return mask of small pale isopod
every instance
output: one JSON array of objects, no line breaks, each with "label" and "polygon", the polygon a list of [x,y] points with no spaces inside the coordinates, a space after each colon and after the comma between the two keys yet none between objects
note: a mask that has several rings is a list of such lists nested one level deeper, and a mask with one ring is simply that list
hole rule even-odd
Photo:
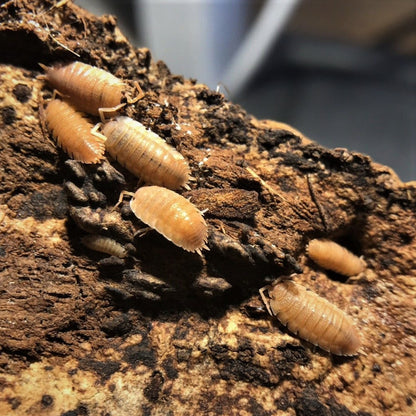
[{"label": "small pale isopod", "polygon": [[169,240],[178,246],[188,251],[200,253],[202,249],[207,248],[205,244],[207,240],[207,226],[200,211],[189,201],[182,196],[168,189],[157,186],[145,186],[137,190],[130,202],[130,206],[135,215],[142,221],[156,230]]},{"label": "small pale isopod", "polygon": [[145,182],[166,187],[172,189],[177,189],[185,185],[189,178],[189,167],[184,157],[155,133],[147,129],[140,123],[128,117],[118,117],[104,125],[102,131],[107,138],[105,145],[107,150],[113,158],[135,175],[139,177]]},{"label": "small pale isopod", "polygon": [[307,249],[307,253],[312,260],[320,266],[326,269],[331,270],[346,276],[353,276],[362,272],[365,268],[365,264],[363,260],[353,254],[345,248],[334,242],[329,240],[324,240],[314,239],[309,242]]},{"label": "small pale isopod", "polygon": [[94,235],[90,234],[81,238],[82,243],[88,248],[92,250],[108,254],[116,257],[123,258],[127,256],[127,250],[120,244],[111,238],[98,235]]},{"label": "small pale isopod", "polygon": [[361,345],[359,334],[352,321],[343,311],[320,296],[291,281],[286,280],[260,289],[260,294],[270,314],[277,317],[282,324],[287,325],[289,330],[306,340],[326,350],[338,355],[352,355],[356,354]]},{"label": "small pale isopod", "polygon": [[55,99],[49,102],[43,113],[49,129],[60,147],[74,159],[86,163],[96,163],[103,159],[105,150],[104,140],[91,132],[93,125],[84,118],[82,113],[77,112],[71,105],[59,99]]},{"label": "small pale isopod", "polygon": [[[76,108],[87,113],[95,115],[100,115],[102,120],[104,120],[103,113],[110,113],[112,116],[114,111],[124,106],[122,102],[127,87],[124,82],[110,73],[102,69],[77,61],[64,65],[58,65],[50,67],[40,64],[45,71],[44,77],[49,84],[55,88],[62,94],[67,97]],[[144,95],[137,83],[135,87],[139,89],[139,95],[134,99],[128,102],[135,102]]]}]

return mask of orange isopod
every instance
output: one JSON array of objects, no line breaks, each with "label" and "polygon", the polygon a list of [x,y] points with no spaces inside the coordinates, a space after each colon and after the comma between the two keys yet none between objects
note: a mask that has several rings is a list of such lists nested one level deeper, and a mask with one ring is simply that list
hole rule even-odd
[{"label": "orange isopod", "polygon": [[[69,99],[74,106],[81,111],[94,115],[100,115],[102,120],[104,120],[103,113],[110,113],[112,116],[114,111],[124,106],[121,102],[124,96],[127,87],[124,82],[110,73],[102,69],[77,61],[64,65],[58,65],[50,67],[40,64],[45,71],[44,79],[52,86]],[[136,82],[136,86],[139,90],[139,96],[128,102],[135,102],[144,95]]]},{"label": "orange isopod", "polygon": [[185,185],[189,178],[190,168],[184,157],[155,133],[147,129],[140,123],[128,117],[118,117],[104,125],[102,131],[107,138],[105,145],[107,150],[113,158],[135,175],[141,178],[144,182],[162,186],[172,189],[177,189]]},{"label": "orange isopod", "polygon": [[313,239],[309,243],[307,249],[307,253],[312,260],[320,266],[326,269],[331,270],[346,276],[353,276],[362,272],[365,268],[365,264],[363,260],[335,242],[328,240]]},{"label": "orange isopod", "polygon": [[200,211],[188,200],[182,196],[168,189],[157,186],[147,186],[138,188],[130,202],[130,206],[135,215],[142,221],[159,232],[166,238],[178,246],[188,251],[200,254],[202,249],[206,249],[207,233],[207,225]]},{"label": "orange isopod", "polygon": [[93,125],[84,118],[83,114],[75,110],[71,105],[64,101],[58,99],[54,99],[49,102],[43,113],[49,129],[60,147],[74,159],[86,163],[97,163],[104,158],[105,147],[104,142],[104,138],[100,139],[98,134],[92,134]]},{"label": "orange isopod", "polygon": [[260,289],[260,294],[270,315],[277,317],[282,324],[287,325],[289,330],[306,340],[326,350],[338,355],[352,355],[356,354],[361,345],[359,334],[352,321],[343,311],[325,299],[290,280],[285,280]]},{"label": "orange isopod", "polygon": [[120,244],[114,240],[108,237],[98,235],[90,234],[92,235],[87,235],[81,238],[82,243],[88,248],[92,250],[108,254],[112,256],[123,258],[127,256],[127,250]]}]

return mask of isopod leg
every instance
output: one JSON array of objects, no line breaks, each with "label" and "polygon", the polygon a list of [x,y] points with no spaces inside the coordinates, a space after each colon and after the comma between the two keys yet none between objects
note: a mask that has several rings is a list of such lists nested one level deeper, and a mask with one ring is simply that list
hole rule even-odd
[{"label": "isopod leg", "polygon": [[142,237],[148,233],[148,232],[153,230],[153,228],[149,227],[139,228],[135,233],[134,236],[135,238],[138,234],[139,237]]},{"label": "isopod leg", "polygon": [[269,304],[268,299],[264,293],[267,289],[268,291],[268,286],[265,286],[259,290],[259,293],[262,299],[263,303],[264,303],[269,314],[272,316],[274,315],[270,307],[270,302]]},{"label": "isopod leg", "polygon": [[122,103],[112,107],[107,107],[109,108],[103,107],[99,108],[98,110],[100,118],[103,124],[104,123],[106,122],[105,116],[105,113],[113,113],[119,110],[125,106],[126,104],[127,103]]},{"label": "isopod leg", "polygon": [[[42,63],[37,62],[39,63],[38,64],[46,73],[50,68],[48,66]],[[41,75],[41,77],[46,77],[45,76],[45,75]],[[39,78],[41,79],[43,79],[41,78]],[[43,78],[44,79],[46,78]]]},{"label": "isopod leg", "polygon": [[52,100],[55,100],[57,96],[61,97],[65,97],[64,95],[60,93],[57,89],[54,89],[52,95]]},{"label": "isopod leg", "polygon": [[138,92],[138,94],[136,97],[132,98],[127,98],[127,103],[130,104],[134,104],[145,96],[145,94],[137,81],[134,81],[133,83],[135,87]]},{"label": "isopod leg", "polygon": [[195,250],[196,253],[201,257],[203,257],[202,252],[202,250],[210,251],[209,247],[205,244],[203,246]]},{"label": "isopod leg", "polygon": [[123,200],[124,196],[128,195],[129,196],[133,197],[135,193],[127,191],[122,191],[120,194],[118,201],[114,207],[111,209],[114,210],[120,205]]},{"label": "isopod leg", "polygon": [[103,123],[98,123],[91,129],[90,133],[99,139],[105,142],[107,139],[107,137],[103,135],[103,134],[98,131],[100,128],[102,124]]}]

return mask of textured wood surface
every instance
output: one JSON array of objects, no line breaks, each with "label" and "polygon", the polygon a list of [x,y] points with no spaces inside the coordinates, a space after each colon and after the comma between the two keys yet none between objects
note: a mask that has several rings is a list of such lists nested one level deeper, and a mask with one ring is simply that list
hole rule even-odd
[{"label": "textured wood surface", "polygon": [[[206,86],[170,73],[163,62],[153,62],[148,49],[134,49],[118,30],[113,16],[95,17],[69,2],[52,9],[53,2],[17,0],[3,3],[0,9],[0,260],[0,414],[12,415],[370,415],[408,415],[415,411],[416,285],[416,183],[402,183],[390,168],[375,164],[369,157],[343,149],[328,150],[281,123],[257,120]],[[123,111],[160,135],[189,161],[193,178],[191,190],[181,192],[203,210],[209,227],[208,250],[201,256],[183,251],[152,230],[142,237],[133,236],[144,225],[133,216],[127,203],[112,211],[121,190],[135,191],[138,180],[110,158],[100,165],[84,166],[69,160],[39,123],[39,107],[52,93],[37,76],[43,73],[37,63],[49,64],[76,59],[103,68],[124,79],[140,81],[146,97]],[[258,289],[276,278],[296,272],[295,281],[327,298],[350,315],[361,333],[364,346],[357,357],[335,357],[297,338],[270,317],[259,299]],[[306,258],[305,247],[311,238],[329,238],[344,245],[367,261],[364,272],[348,280],[318,267]],[[101,233],[127,245],[132,255],[126,259],[107,258],[84,247],[80,238],[88,232]]]}]

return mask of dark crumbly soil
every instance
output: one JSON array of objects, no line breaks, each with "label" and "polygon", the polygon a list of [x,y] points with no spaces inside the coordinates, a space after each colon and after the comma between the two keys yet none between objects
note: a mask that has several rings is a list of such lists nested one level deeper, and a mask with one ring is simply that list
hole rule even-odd
[{"label": "dark crumbly soil", "polygon": [[[343,149],[327,150],[286,125],[272,121],[260,121],[205,86],[171,73],[163,62],[153,62],[148,49],[134,49],[120,32],[113,16],[95,17],[69,2],[53,9],[53,1],[4,1],[0,7],[0,259],[0,414],[17,415],[121,415],[238,414],[269,415],[405,415],[414,412],[415,391],[416,199],[416,183],[404,183],[388,168],[374,163],[369,157]],[[133,236],[143,225],[131,213],[127,201],[118,209],[112,210],[121,190],[135,191],[138,181],[111,159],[99,165],[85,166],[68,159],[42,127],[38,109],[52,92],[38,76],[43,74],[37,62],[49,64],[79,60],[107,70],[129,82],[138,81],[146,94],[142,100],[120,112],[139,120],[187,157],[192,171],[191,191],[179,191],[204,210],[209,229],[209,249],[201,256],[183,251],[153,231],[140,238]],[[268,316],[257,295],[258,289],[279,276],[296,272],[295,280],[325,297],[352,315],[363,337],[363,348],[355,358],[335,357],[302,341]],[[329,238],[341,243],[366,260],[366,271],[348,280],[317,267],[305,257],[305,247],[310,238]],[[108,235],[128,246],[132,254],[127,260],[109,258],[84,248],[79,240],[87,231]]]}]

